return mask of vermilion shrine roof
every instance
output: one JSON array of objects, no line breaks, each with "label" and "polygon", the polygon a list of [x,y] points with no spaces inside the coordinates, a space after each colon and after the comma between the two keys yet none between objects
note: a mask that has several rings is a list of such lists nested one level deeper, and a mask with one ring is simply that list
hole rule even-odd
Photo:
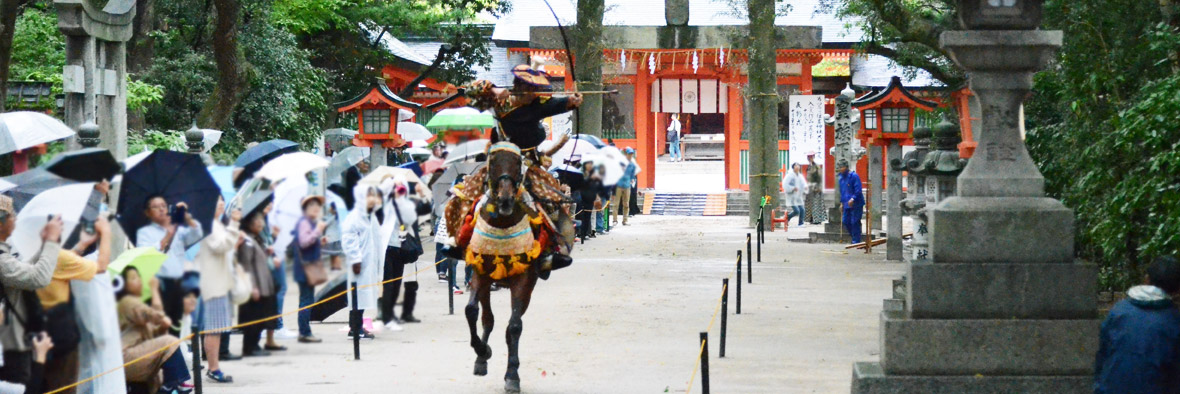
[{"label": "vermilion shrine roof", "polygon": [[867,94],[853,101],[852,105],[857,108],[865,109],[878,107],[886,103],[904,103],[908,107],[918,108],[930,111],[939,105],[937,103],[921,99],[915,96],[906,88],[902,84],[901,78],[893,75],[888,86],[881,90]]}]

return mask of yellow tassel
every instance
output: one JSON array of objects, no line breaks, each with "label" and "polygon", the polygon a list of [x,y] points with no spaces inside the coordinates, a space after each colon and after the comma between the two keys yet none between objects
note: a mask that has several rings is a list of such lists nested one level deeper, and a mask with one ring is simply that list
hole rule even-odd
[{"label": "yellow tassel", "polygon": [[486,212],[491,213],[494,211],[494,208],[492,204],[486,204]]},{"label": "yellow tassel", "polygon": [[508,276],[508,272],[503,264],[497,264],[495,269],[490,276],[492,279],[497,280],[503,279]]}]

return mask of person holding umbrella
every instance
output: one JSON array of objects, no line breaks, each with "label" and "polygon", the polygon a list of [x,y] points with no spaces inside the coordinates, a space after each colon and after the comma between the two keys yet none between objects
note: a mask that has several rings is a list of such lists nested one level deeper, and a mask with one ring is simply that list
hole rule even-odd
[{"label": "person holding umbrella", "polygon": [[[172,322],[179,322],[183,314],[183,292],[181,280],[186,268],[191,262],[188,258],[185,251],[190,247],[197,244],[204,236],[204,232],[188,210],[186,202],[180,202],[170,207],[163,196],[155,195],[148,198],[143,214],[149,220],[148,224],[138,229],[136,233],[136,247],[153,247],[169,256],[156,276],[159,284],[160,297],[153,297],[151,306],[158,310],[163,310]],[[169,327],[169,333],[174,336],[179,336],[179,327]],[[178,210],[183,216],[178,215],[179,223],[172,223],[173,217]]]},{"label": "person holding umbrella", "polygon": [[32,349],[26,340],[26,325],[32,322],[23,319],[30,317],[25,296],[26,291],[39,289],[48,285],[51,280],[61,248],[60,243],[63,223],[60,217],[55,217],[48,221],[40,233],[42,245],[38,253],[27,263],[14,253],[12,247],[8,242],[16,227],[16,213],[13,208],[13,200],[9,197],[0,195],[0,282],[3,286],[5,299],[3,303],[7,316],[15,318],[17,322],[12,322],[0,326],[0,344],[3,348],[4,363],[0,370],[0,380],[20,384],[30,384],[33,359]]},{"label": "person holding umbrella", "polygon": [[[238,244],[236,256],[239,263],[251,276],[254,286],[250,300],[239,307],[239,321],[246,322],[265,318],[278,314],[278,305],[275,299],[277,286],[270,270],[271,257],[267,250],[269,243],[264,239],[263,232],[266,227],[266,221],[260,209],[248,214],[245,223],[246,237]],[[277,323],[273,320],[243,328],[242,355],[246,357],[268,355],[269,351],[261,348],[259,344],[263,330],[274,329]]]},{"label": "person holding umbrella", "polygon": [[[299,287],[299,307],[304,308],[314,303],[315,294],[314,287],[320,283],[311,282],[318,279],[309,278],[307,269],[318,269],[322,272],[322,261],[324,241],[323,234],[329,223],[319,220],[323,213],[324,197],[320,196],[307,196],[302,199],[301,204],[305,215],[296,223],[295,239],[292,245],[292,252],[299,254],[292,260],[297,263],[293,267],[295,281]],[[299,333],[298,342],[303,343],[319,343],[323,341],[313,335],[310,324],[311,316],[311,309],[303,309],[298,314],[298,327]]]}]

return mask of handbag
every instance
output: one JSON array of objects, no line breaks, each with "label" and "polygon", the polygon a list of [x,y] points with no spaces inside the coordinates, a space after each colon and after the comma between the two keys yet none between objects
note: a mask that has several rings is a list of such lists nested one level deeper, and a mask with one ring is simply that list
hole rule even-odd
[{"label": "handbag", "polygon": [[[405,239],[401,241],[400,245],[397,249],[397,253],[400,261],[406,264],[415,262],[424,252],[422,245],[419,238],[417,227],[414,223],[408,226],[412,229],[412,233],[407,235]],[[400,221],[400,210],[395,202],[393,205],[397,216]]]},{"label": "handbag", "polygon": [[321,259],[313,262],[304,262],[302,256],[301,250],[298,246],[298,242],[292,242],[288,248],[288,252],[297,267],[301,267],[304,271],[307,284],[313,287],[320,285],[328,281],[328,273]]},{"label": "handbag", "polygon": [[74,297],[70,296],[70,302],[62,303],[45,310],[45,321],[44,330],[52,340],[54,345],[49,354],[53,358],[64,357],[68,355],[76,349],[80,340],[80,334],[73,302]]},{"label": "handbag", "polygon": [[253,283],[251,274],[247,272],[240,266],[231,262],[231,269],[234,273],[233,278],[233,284],[230,293],[230,300],[235,305],[243,305],[251,299],[253,290]]}]

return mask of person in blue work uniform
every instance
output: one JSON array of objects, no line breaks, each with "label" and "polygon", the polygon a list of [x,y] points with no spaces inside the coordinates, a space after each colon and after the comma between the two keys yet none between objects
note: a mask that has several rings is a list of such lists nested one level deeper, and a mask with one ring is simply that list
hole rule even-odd
[{"label": "person in blue work uniform", "polygon": [[1180,264],[1175,257],[1159,257],[1147,270],[1146,283],[1129,289],[1126,293],[1127,297],[1114,305],[1102,325],[1099,349],[1096,356],[1094,394],[1123,393],[1180,393],[1180,311],[1172,300],[1180,291]]},{"label": "person in blue work uniform", "polygon": [[847,161],[842,160],[837,164],[838,180],[843,207],[843,211],[842,224],[851,236],[852,243],[861,243],[861,218],[863,215],[863,208],[865,204],[861,180],[857,174],[849,170],[849,165]]}]

